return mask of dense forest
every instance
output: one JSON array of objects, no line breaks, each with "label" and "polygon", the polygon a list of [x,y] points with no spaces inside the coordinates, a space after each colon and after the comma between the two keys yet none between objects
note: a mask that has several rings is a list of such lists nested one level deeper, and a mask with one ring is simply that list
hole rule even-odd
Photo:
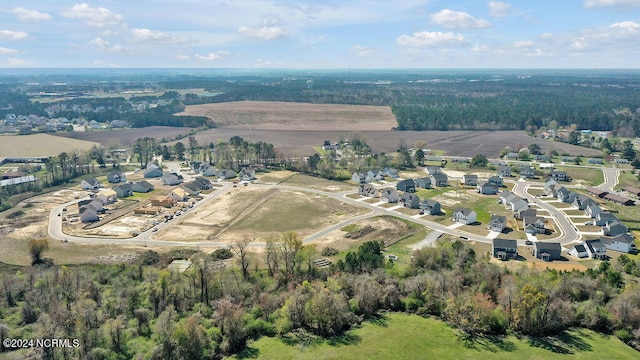
[{"label": "dense forest", "polygon": [[[0,271],[3,294],[0,300],[0,339],[46,337],[78,339],[78,347],[37,349],[42,359],[213,359],[243,351],[249,340],[265,336],[277,336],[290,341],[310,335],[329,338],[338,335],[383,311],[401,311],[440,318],[460,330],[460,336],[468,340],[481,339],[489,341],[510,333],[532,338],[561,333],[570,327],[582,327],[613,335],[637,348],[640,340],[640,288],[637,284],[640,262],[623,256],[614,262],[603,261],[596,270],[566,272],[533,270],[526,266],[514,271],[491,262],[488,255],[477,253],[461,241],[442,241],[437,248],[426,248],[415,252],[412,262],[401,267],[383,257],[381,242],[366,242],[329,268],[316,268],[312,261],[316,256],[316,247],[303,245],[295,233],[285,233],[269,241],[261,256],[247,252],[248,239],[235,242],[231,247],[207,254],[192,250],[176,250],[163,254],[148,250],[133,264],[62,266],[52,265],[45,257],[46,244],[30,242],[30,249],[35,266],[24,268],[3,266]],[[185,273],[166,270],[171,260],[189,258],[194,262]],[[336,254],[335,249],[325,248],[321,253]]]}]

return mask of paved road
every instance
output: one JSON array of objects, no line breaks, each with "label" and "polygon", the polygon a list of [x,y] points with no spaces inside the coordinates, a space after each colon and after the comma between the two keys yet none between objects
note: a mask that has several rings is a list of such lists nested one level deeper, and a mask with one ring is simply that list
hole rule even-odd
[{"label": "paved road", "polygon": [[603,173],[604,177],[604,183],[598,186],[607,192],[616,193],[615,187],[618,183],[620,173],[617,168],[602,168]]},{"label": "paved road", "polygon": [[580,240],[582,236],[577,230],[572,222],[567,217],[565,214],[552,205],[545,202],[529,194],[526,190],[532,184],[520,181],[515,181],[514,184],[513,192],[517,195],[528,200],[530,204],[533,203],[537,205],[542,209],[547,210],[558,226],[558,230],[560,231],[560,235],[552,240],[557,241],[564,245]]}]

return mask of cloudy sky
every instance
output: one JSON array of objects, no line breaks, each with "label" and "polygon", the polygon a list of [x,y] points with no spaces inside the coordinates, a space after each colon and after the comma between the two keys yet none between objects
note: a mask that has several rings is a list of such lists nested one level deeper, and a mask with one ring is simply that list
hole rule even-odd
[{"label": "cloudy sky", "polygon": [[397,68],[640,68],[640,0],[524,0],[514,1],[448,0],[98,0],[82,2],[61,0],[0,1],[0,68],[30,67],[43,68],[59,67],[186,68]]}]

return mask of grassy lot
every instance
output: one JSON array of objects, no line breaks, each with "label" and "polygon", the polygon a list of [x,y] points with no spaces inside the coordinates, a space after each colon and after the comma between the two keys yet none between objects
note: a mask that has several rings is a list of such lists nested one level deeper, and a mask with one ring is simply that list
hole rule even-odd
[{"label": "grassy lot", "polygon": [[574,183],[579,179],[583,180],[583,184],[598,185],[604,182],[604,176],[602,170],[598,169],[584,167],[562,166],[560,165],[555,167],[559,171],[564,171],[572,178]]},{"label": "grassy lot", "polygon": [[[571,216],[580,216],[585,215],[585,211],[583,210],[576,209],[573,209],[569,210],[565,210],[563,211],[566,215]],[[586,222],[586,219],[585,220]]]},{"label": "grassy lot", "polygon": [[340,337],[324,340],[313,337],[294,337],[283,339],[264,337],[250,344],[244,352],[231,358],[240,359],[252,358],[267,359],[314,359],[459,359],[566,359],[637,359],[638,353],[612,336],[607,336],[587,330],[573,330],[554,337],[539,339],[511,336],[496,338],[479,338],[473,341],[466,341],[460,337],[459,333],[443,322],[435,319],[397,313],[388,313],[378,319],[366,322],[359,328],[350,331]]},{"label": "grassy lot", "polygon": [[639,181],[637,176],[630,171],[621,171],[619,177],[619,183],[615,188],[616,190],[620,190],[625,186],[629,186],[640,187],[640,181]]},{"label": "grassy lot", "polygon": [[322,178],[314,177],[303,174],[294,174],[294,175],[285,180],[282,184],[284,185],[304,187],[314,189],[326,191],[339,191],[354,190],[358,187],[352,186],[346,183],[342,182],[327,180]]}]

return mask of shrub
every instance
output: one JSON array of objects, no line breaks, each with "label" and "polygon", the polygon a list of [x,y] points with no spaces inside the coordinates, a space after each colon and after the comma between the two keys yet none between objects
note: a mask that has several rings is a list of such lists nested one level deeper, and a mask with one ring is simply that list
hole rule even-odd
[{"label": "shrub", "polygon": [[224,260],[233,257],[233,254],[231,250],[227,248],[223,248],[221,249],[217,249],[211,254],[211,258],[214,260]]},{"label": "shrub", "polygon": [[332,247],[324,247],[321,253],[322,256],[334,256],[340,253],[339,252],[337,249],[336,249]]},{"label": "shrub", "polygon": [[7,215],[6,218],[9,219],[15,219],[24,215],[25,214],[24,211],[20,210],[13,212]]}]

